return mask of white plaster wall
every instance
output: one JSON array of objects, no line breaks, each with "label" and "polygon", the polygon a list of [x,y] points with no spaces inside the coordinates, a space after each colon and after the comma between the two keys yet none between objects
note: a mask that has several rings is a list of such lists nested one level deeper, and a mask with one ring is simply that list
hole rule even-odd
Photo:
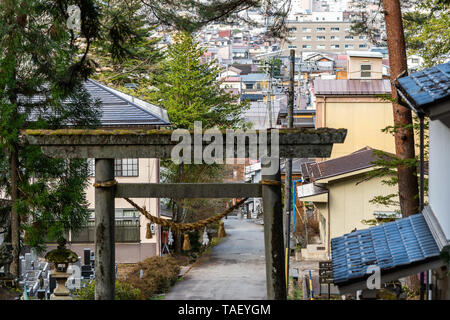
[{"label": "white plaster wall", "polygon": [[[139,177],[116,177],[116,180],[120,183],[159,183],[159,159],[140,158],[139,161]],[[132,198],[132,200],[140,206],[145,206],[150,213],[155,216],[160,216],[159,207],[159,199],[155,198]],[[149,221],[146,217],[140,214],[140,226],[141,224],[140,233],[141,243],[156,243],[157,241],[158,232],[159,228],[156,228],[156,232],[151,239],[146,239],[146,226]],[[94,209],[95,207],[95,189],[92,185],[94,182],[94,177],[91,176],[89,186],[87,187],[86,194],[89,204],[89,208]],[[130,204],[123,199],[115,199],[115,209],[134,209]]]},{"label": "white plaster wall", "polygon": [[450,239],[450,208],[449,206],[450,190],[450,129],[438,120],[430,121],[430,125],[429,176],[429,202],[432,209],[440,223],[447,238]]}]

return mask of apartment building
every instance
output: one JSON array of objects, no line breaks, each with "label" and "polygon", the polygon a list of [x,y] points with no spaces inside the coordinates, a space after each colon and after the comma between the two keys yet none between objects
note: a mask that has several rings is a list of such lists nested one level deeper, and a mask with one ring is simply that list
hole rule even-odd
[{"label": "apartment building", "polygon": [[282,49],[295,49],[297,55],[301,55],[301,52],[309,51],[340,52],[344,52],[347,50],[361,50],[366,51],[371,47],[367,37],[362,35],[356,36],[350,34],[351,22],[337,21],[290,21],[287,26],[290,32],[289,37],[282,44]]}]

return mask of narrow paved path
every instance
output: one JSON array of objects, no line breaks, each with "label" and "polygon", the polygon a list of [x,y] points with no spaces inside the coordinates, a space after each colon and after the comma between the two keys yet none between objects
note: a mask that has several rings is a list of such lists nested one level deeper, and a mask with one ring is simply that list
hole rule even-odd
[{"label": "narrow paved path", "polygon": [[212,248],[210,255],[206,256],[186,274],[183,280],[176,284],[164,299],[175,300],[179,299],[194,300],[202,299],[209,300],[219,300],[224,299],[235,300],[244,299],[255,300],[266,299],[266,285],[265,266],[263,226],[256,224],[250,220],[239,220],[235,217],[228,217],[228,219],[223,219],[227,235],[220,244]]}]

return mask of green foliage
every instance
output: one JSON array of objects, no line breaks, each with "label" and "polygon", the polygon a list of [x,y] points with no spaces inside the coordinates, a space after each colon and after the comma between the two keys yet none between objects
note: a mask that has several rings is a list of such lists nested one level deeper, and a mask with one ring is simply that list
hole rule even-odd
[{"label": "green foliage", "polygon": [[[0,6],[0,75],[0,192],[4,192],[7,196],[11,193],[10,156],[12,152],[17,153],[19,158],[19,179],[18,183],[19,199],[13,204],[21,218],[22,229],[26,230],[26,243],[41,249],[47,234],[56,237],[64,236],[64,228],[80,227],[89,215],[83,190],[87,182],[87,170],[85,161],[53,159],[44,156],[39,147],[28,145],[25,140],[20,138],[20,131],[24,129],[58,128],[69,124],[75,127],[95,127],[99,123],[98,101],[94,101],[82,86],[82,79],[92,71],[92,66],[86,55],[90,42],[98,36],[98,9],[94,1],[59,1],[57,7],[50,1],[23,1],[1,1]],[[77,36],[67,28],[67,6],[76,3],[81,9],[81,32],[78,36],[84,41],[75,41]],[[11,231],[18,234],[19,229]]]},{"label": "green foliage", "polygon": [[[115,300],[142,300],[141,290],[135,288],[130,284],[126,282],[122,281],[116,280],[115,285]],[[95,281],[91,281],[86,287],[80,289],[76,289],[74,292],[75,299],[82,300],[95,300]]]},{"label": "green foliage", "polygon": [[160,39],[152,36],[156,26],[152,26],[148,25],[148,20],[143,7],[143,3],[139,0],[126,1],[118,0],[113,0],[106,2],[101,2],[99,5],[103,13],[101,22],[109,31],[109,37],[105,37],[94,43],[91,52],[92,59],[98,62],[99,67],[94,75],[100,82],[123,89],[125,84],[130,83],[137,85],[141,88],[146,88],[151,84],[152,74],[157,68],[157,63],[162,59],[162,53],[154,47]]},{"label": "green foliage", "polygon": [[204,128],[211,128],[216,126],[220,128],[237,128],[244,126],[244,121],[241,117],[241,111],[248,105],[244,103],[237,103],[238,97],[230,94],[220,87],[220,83],[216,80],[221,70],[212,62],[203,63],[202,58],[206,49],[200,48],[199,43],[194,40],[193,36],[187,33],[178,33],[173,38],[174,42],[168,48],[166,57],[162,64],[162,72],[155,77],[157,91],[152,92],[150,97],[152,101],[166,109],[171,120],[173,128],[180,128],[193,129],[194,121],[201,121]]},{"label": "green foliage", "polygon": [[[20,216],[21,229],[26,231],[25,243],[43,250],[45,239],[62,237],[68,229],[76,230],[84,225],[89,216],[84,190],[87,184],[88,175],[86,161],[79,159],[66,160],[49,158],[43,155],[39,147],[28,145],[25,139],[20,138],[20,131],[26,129],[57,129],[69,125],[75,128],[93,128],[99,125],[99,101],[93,100],[81,83],[94,71],[95,64],[89,57],[89,50],[95,41],[101,42],[104,54],[118,61],[131,54],[127,48],[142,40],[142,35],[133,29],[140,27],[137,21],[112,14],[114,9],[105,2],[93,0],[62,0],[56,1],[40,0],[0,1],[0,114],[0,190],[7,198],[11,193],[10,154],[18,154],[19,164],[18,198],[13,205]],[[67,24],[67,6],[77,4],[81,11],[81,29],[79,33],[69,30]],[[104,13],[111,17],[112,22],[106,19]],[[22,230],[11,230],[15,235]]]},{"label": "green foliage", "polygon": [[418,0],[415,10],[403,12],[403,20],[408,52],[410,54],[416,54],[420,56],[424,59],[424,67],[429,67],[437,64],[444,63],[449,56],[450,50],[450,29],[449,31],[450,19],[449,15],[450,9],[450,2],[441,0]]},{"label": "green foliage", "polygon": [[[448,59],[450,51],[450,31],[448,27],[449,23],[450,2],[444,0],[401,0],[403,23],[405,38],[408,54],[416,54],[424,59],[424,63],[423,67],[428,67],[445,62]],[[357,18],[352,21],[352,26],[351,30],[353,35],[367,35],[371,43],[378,46],[384,46],[386,42],[377,36],[381,33],[380,26],[384,18],[382,7],[382,1],[379,2],[380,9],[376,13],[371,15],[363,10],[357,14]],[[365,0],[355,2],[357,8],[365,8],[369,1]]]},{"label": "green foliage", "polygon": [[[376,165],[376,169],[367,173],[363,181],[378,177],[382,177],[381,183],[388,186],[395,186],[398,184],[398,180],[396,168],[399,166],[405,166],[416,169],[416,174],[418,177],[420,162],[419,156],[417,156],[413,159],[401,159],[393,154],[378,150],[374,150],[375,160],[371,162]],[[372,198],[369,202],[373,204],[377,204],[382,206],[397,207],[401,204],[397,201],[398,194],[389,194],[387,195],[379,195]],[[387,134],[394,135],[399,128],[411,128],[414,130],[415,136],[419,136],[420,125],[417,117],[414,117],[413,125],[401,126],[396,125],[392,126],[388,126],[381,131]],[[424,122],[424,155],[425,167],[428,160],[429,151],[429,137],[428,133],[429,129],[429,120],[427,117]],[[425,175],[424,180],[424,193],[426,198],[428,192],[428,179]],[[415,147],[420,148],[420,146],[418,142]],[[372,223],[374,221],[368,221],[368,224]]]},{"label": "green foliage", "polygon": [[[176,260],[169,256],[159,257],[159,255],[145,259],[144,261],[138,263],[138,265],[127,274],[126,281],[128,283],[141,291],[142,298],[148,300],[152,299],[155,295],[165,293],[177,280],[180,268]],[[140,279],[140,270],[143,270],[143,275]]]},{"label": "green foliage", "polygon": [[281,76],[281,67],[283,64],[280,58],[275,58],[271,59],[271,58],[264,61],[261,61],[261,68],[265,70],[266,64],[268,69],[263,71],[269,71],[267,72],[272,73],[272,76],[276,78]]},{"label": "green foliage", "polygon": [[259,0],[216,0],[212,1],[190,0],[151,0],[153,1],[142,0],[151,14],[150,20],[156,23],[168,26],[177,30],[191,33],[197,31],[201,28],[212,22],[228,24],[232,24],[243,23],[247,25],[262,27],[264,23],[253,19],[249,16],[243,13],[248,9],[252,9],[261,15],[265,15],[271,18],[268,27],[267,34],[274,36],[285,36],[287,30],[285,22],[291,6],[291,0],[267,0],[263,2]]}]

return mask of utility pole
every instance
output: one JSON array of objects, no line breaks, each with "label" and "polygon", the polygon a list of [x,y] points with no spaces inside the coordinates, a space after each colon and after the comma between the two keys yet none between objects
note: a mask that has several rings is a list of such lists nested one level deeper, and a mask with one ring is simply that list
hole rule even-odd
[{"label": "utility pole", "polygon": [[268,90],[267,103],[269,119],[269,128],[271,128],[273,127],[272,118],[272,108],[271,104],[272,96],[272,87],[273,75],[274,57],[272,57],[272,63],[269,63],[269,77]]},{"label": "utility pole", "polygon": [[[405,39],[403,29],[401,8],[399,0],[382,0],[385,18],[387,43],[389,55],[390,75],[392,94],[392,98],[397,100],[397,92],[394,83],[399,77],[407,75],[407,63]],[[394,102],[393,106],[395,134],[395,143],[396,155],[400,160],[415,159],[415,149],[414,134],[412,126],[412,115],[411,110]],[[403,218],[418,213],[420,209],[418,193],[419,190],[417,178],[417,171],[415,167],[411,167],[401,163],[397,168],[398,184],[400,206]],[[417,280],[414,276],[409,278],[409,286],[414,287]],[[423,273],[421,276],[421,287],[423,287]],[[421,298],[423,298],[421,289]]]},{"label": "utility pole", "polygon": [[[286,291],[288,295],[289,275],[289,269],[290,247],[290,231],[292,199],[292,158],[285,159],[285,194],[284,205],[286,213],[286,228],[285,226],[286,234],[285,238],[286,250],[286,256],[285,254],[286,262]],[[294,92],[294,79],[295,57],[295,50],[291,49],[290,52],[290,58],[289,81],[290,79],[289,88],[288,103],[287,128],[293,128]]]}]

